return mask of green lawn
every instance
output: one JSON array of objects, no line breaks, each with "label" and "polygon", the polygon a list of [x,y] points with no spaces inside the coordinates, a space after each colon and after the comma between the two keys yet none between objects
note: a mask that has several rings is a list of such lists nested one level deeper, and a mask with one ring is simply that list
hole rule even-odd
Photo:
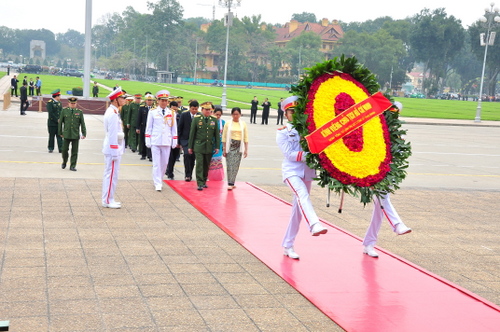
[{"label": "green lawn", "polygon": [[19,73],[17,77],[21,83],[25,75],[26,77],[27,75],[28,83],[31,77],[35,82],[38,75],[42,81],[41,94],[49,94],[53,91],[57,89],[61,89],[61,94],[67,95],[67,91],[71,91],[75,87],[83,87],[83,82],[82,78],[61,76],[49,75],[41,75],[33,74]]},{"label": "green lawn", "polygon": [[[467,101],[403,98],[395,98],[405,105],[401,116],[408,117],[454,119],[474,120],[477,106],[477,102]],[[144,94],[147,90],[154,94],[161,89],[168,89],[172,95],[183,96],[185,105],[189,99],[196,99],[201,102],[211,101],[215,104],[221,104],[222,87],[215,87],[202,85],[151,83],[130,81],[95,79],[100,83],[112,88],[117,84],[131,94],[139,93]],[[248,109],[253,96],[257,96],[260,103],[267,97],[272,104],[272,108],[276,108],[280,97],[286,98],[290,94],[286,91],[275,89],[252,89],[228,87],[227,92],[228,108],[239,107]],[[59,87],[63,96],[74,87],[83,87],[82,78],[46,75],[39,75],[43,82],[42,93],[47,94]],[[481,120],[489,120],[500,121],[500,102],[482,102]],[[104,97],[109,93],[101,87],[99,96]],[[25,74],[18,74],[21,81]],[[37,75],[28,74],[28,79]]]},{"label": "green lawn", "polygon": [[7,73],[2,71],[1,73],[0,71],[0,79],[5,76],[6,76]]},{"label": "green lawn", "polygon": [[[403,110],[400,115],[407,117],[430,118],[455,119],[474,120],[478,102],[468,101],[429,99],[399,98],[395,98],[403,104]],[[500,102],[482,102],[481,119],[484,120],[489,120],[500,121]]]}]

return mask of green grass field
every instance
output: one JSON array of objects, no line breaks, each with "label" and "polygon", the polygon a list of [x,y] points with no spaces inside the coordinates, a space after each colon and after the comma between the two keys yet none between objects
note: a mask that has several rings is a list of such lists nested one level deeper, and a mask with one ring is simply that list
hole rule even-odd
[{"label": "green grass field", "polygon": [[0,79],[5,76],[6,76],[6,72],[2,72],[4,71],[0,72]]},{"label": "green grass field", "polygon": [[[405,105],[401,116],[408,117],[452,119],[474,120],[477,106],[477,102],[467,101],[424,99],[402,98],[395,98]],[[222,87],[216,87],[200,85],[152,83],[131,81],[96,79],[99,83],[111,88],[118,84],[130,94],[150,92],[154,94],[161,89],[168,89],[172,95],[184,97],[184,103],[191,99],[196,99],[201,102],[206,101],[211,101],[215,104],[221,104]],[[253,96],[257,96],[260,103],[267,97],[272,105],[275,109],[280,97],[285,98],[290,95],[287,91],[275,89],[247,89],[243,87],[227,87],[227,94],[228,108],[237,107],[248,109]],[[43,82],[42,89],[42,94],[48,94],[59,87],[63,96],[74,87],[83,87],[82,78],[46,75],[39,75]],[[500,102],[482,102],[481,120],[487,120],[500,121]],[[108,94],[107,90],[100,88],[99,96],[104,97]],[[21,81],[25,74],[21,73],[18,76]],[[28,79],[37,75],[27,74]]]}]

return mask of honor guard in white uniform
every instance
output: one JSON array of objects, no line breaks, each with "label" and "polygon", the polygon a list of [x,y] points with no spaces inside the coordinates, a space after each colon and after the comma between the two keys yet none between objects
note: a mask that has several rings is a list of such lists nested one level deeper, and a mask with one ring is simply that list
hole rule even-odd
[{"label": "honor guard in white uniform", "polygon": [[119,109],[126,103],[124,93],[121,88],[117,88],[107,96],[111,102],[104,115],[104,123],[105,137],[102,151],[104,155],[105,163],[102,190],[102,207],[117,209],[121,207],[121,203],[114,200],[114,196],[116,188],[121,158],[125,148],[125,142],[122,122]]},{"label": "honor guard in white uniform", "polygon": [[[293,247],[295,239],[297,235],[302,217],[305,219],[313,236],[327,233],[327,229],[322,226],[315,212],[310,199],[310,191],[312,182],[316,171],[308,167],[305,161],[307,153],[303,152],[300,142],[301,138],[290,122],[284,127],[280,128],[277,133],[277,143],[285,157],[282,163],[282,172],[283,180],[291,189],[294,194],[291,217],[282,244],[284,248],[284,255],[297,260],[300,256],[295,252]],[[292,95],[282,103],[282,107],[289,122],[293,119],[294,108],[297,104],[298,97]]]},{"label": "honor guard in white uniform", "polygon": [[[362,244],[364,245],[363,253],[371,257],[377,258],[378,254],[374,249],[378,238],[378,234],[381,227],[382,221],[385,215],[394,232],[398,235],[403,235],[413,231],[404,224],[390,200],[390,194],[388,193],[381,197],[373,197],[374,207],[370,224],[367,230]],[[399,102],[395,102],[394,104],[401,112],[403,105]]]},{"label": "honor guard in white uniform", "polygon": [[160,90],[156,95],[158,103],[158,107],[152,110],[148,114],[145,136],[146,146],[151,149],[153,164],[153,179],[155,188],[158,192],[162,190],[163,178],[167,168],[171,149],[176,147],[178,143],[176,116],[175,112],[168,108],[170,94],[168,90]]}]

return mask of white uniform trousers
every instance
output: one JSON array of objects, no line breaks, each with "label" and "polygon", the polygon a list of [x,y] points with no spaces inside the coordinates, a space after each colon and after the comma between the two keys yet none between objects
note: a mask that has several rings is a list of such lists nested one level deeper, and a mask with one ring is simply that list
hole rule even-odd
[{"label": "white uniform trousers", "polygon": [[153,168],[152,170],[154,186],[161,188],[163,183],[163,178],[165,174],[168,164],[170,154],[171,146],[165,146],[151,145],[151,151],[153,163]]},{"label": "white uniform trousers", "polygon": [[[371,245],[375,245],[378,238],[378,235],[384,215],[385,215],[391,225],[392,229],[395,230],[396,225],[402,222],[402,220],[393,206],[390,200],[389,193],[380,198],[373,196],[374,205],[374,209],[372,214],[372,218],[363,241],[363,246]],[[384,209],[380,208],[382,203],[383,208]]]},{"label": "white uniform trousers", "polygon": [[320,221],[313,208],[309,193],[311,189],[312,181],[306,181],[302,178],[298,176],[292,176],[285,179],[285,183],[290,187],[294,194],[291,214],[289,224],[282,243],[282,247],[289,248],[293,246],[299,229],[301,219],[304,217],[310,229],[314,224]]},{"label": "white uniform trousers", "polygon": [[102,204],[110,204],[114,202],[114,196],[118,179],[118,175],[120,166],[121,156],[119,156],[117,160],[113,160],[112,156],[106,153],[104,156],[105,161],[105,165],[103,178],[102,191]]}]

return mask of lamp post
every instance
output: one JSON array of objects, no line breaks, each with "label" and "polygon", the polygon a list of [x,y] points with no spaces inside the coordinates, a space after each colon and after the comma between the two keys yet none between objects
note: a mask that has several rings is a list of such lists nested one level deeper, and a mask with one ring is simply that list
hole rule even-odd
[{"label": "lamp post", "polygon": [[495,3],[490,3],[490,8],[486,8],[484,16],[479,20],[484,23],[487,29],[487,34],[482,33],[480,36],[480,40],[481,46],[485,46],[485,50],[484,55],[482,71],[480,85],[480,89],[479,93],[478,104],[476,112],[475,122],[481,122],[481,112],[483,88],[485,69],[487,56],[488,46],[493,46],[496,33],[497,32],[491,31],[492,28],[495,24],[500,22],[499,11],[498,7],[494,7]]},{"label": "lamp post", "polygon": [[133,57],[134,55],[133,62],[134,60],[133,73],[133,77],[135,77],[135,73],[136,61],[136,38],[133,38],[134,46],[134,53]]},{"label": "lamp post", "polygon": [[193,84],[196,85],[197,68],[198,46],[198,38],[196,38],[195,45],[195,58],[194,69],[194,73]]},{"label": "lamp post", "polygon": [[219,0],[219,5],[223,7],[228,7],[228,12],[225,19],[225,23],[227,27],[226,41],[225,56],[224,79],[221,106],[224,112],[227,108],[227,84],[226,86],[227,78],[228,57],[229,35],[229,29],[232,22],[232,16],[231,7],[235,6],[239,6],[241,4],[241,0]]}]

